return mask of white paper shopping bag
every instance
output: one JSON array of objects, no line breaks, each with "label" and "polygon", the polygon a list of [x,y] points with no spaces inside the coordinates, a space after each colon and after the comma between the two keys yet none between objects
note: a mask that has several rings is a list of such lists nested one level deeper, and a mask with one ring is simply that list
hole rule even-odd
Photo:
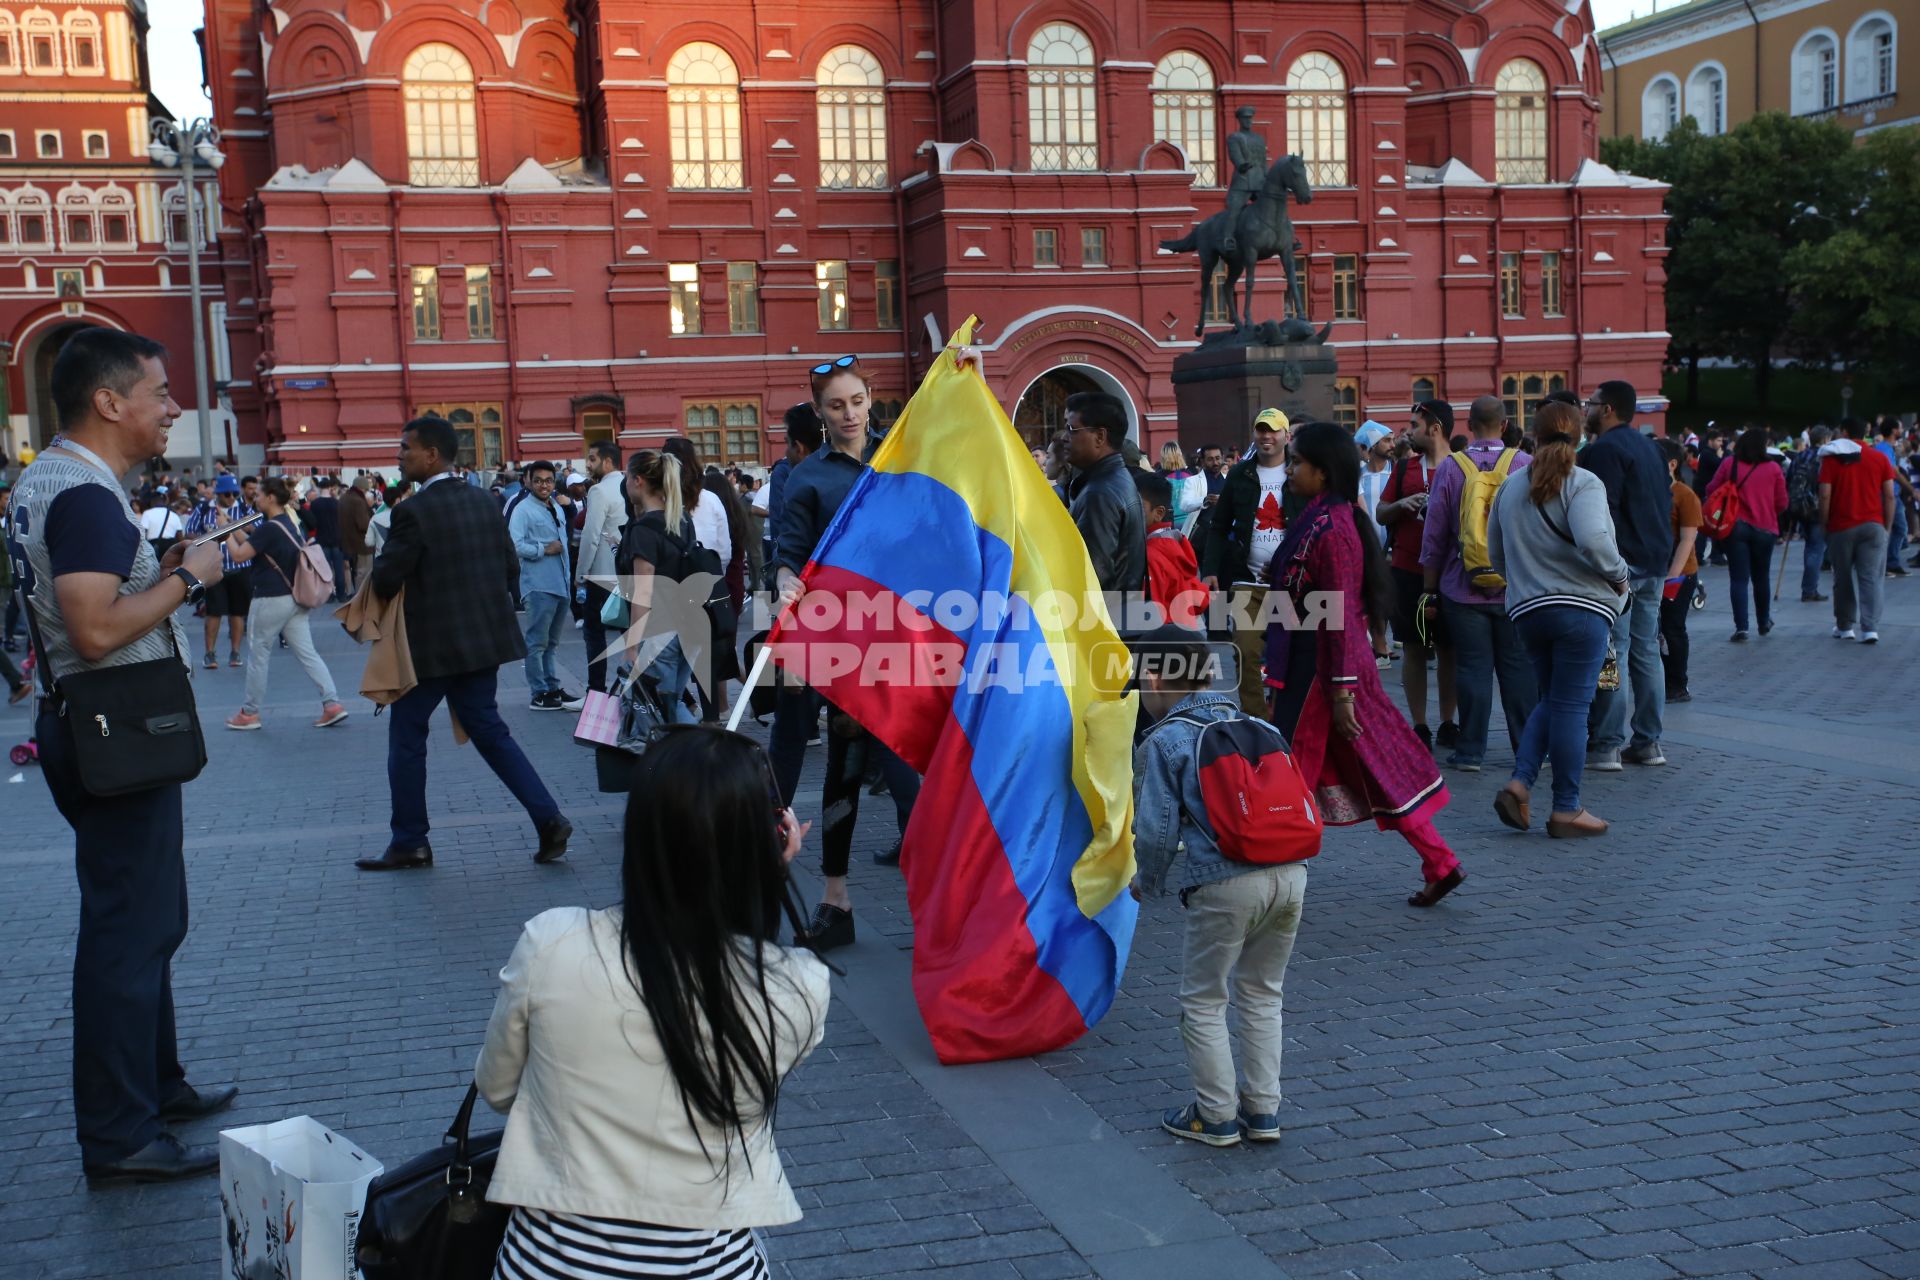
[{"label": "white paper shopping bag", "polygon": [[349,1141],[305,1115],[275,1123],[227,1130],[220,1133],[220,1173],[226,1265],[222,1280],[355,1280],[359,1273],[353,1259],[367,1187],[382,1171],[382,1165]]}]

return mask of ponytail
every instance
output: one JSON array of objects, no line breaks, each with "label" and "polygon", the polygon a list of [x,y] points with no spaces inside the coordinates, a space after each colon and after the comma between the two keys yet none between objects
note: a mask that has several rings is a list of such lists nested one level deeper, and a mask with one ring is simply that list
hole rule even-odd
[{"label": "ponytail", "polygon": [[1535,416],[1534,427],[1539,443],[1526,470],[1530,499],[1539,509],[1559,494],[1578,463],[1574,441],[1580,429],[1580,413],[1573,406],[1557,401],[1543,404]]},{"label": "ponytail", "polygon": [[634,453],[628,463],[628,473],[662,495],[665,518],[669,531],[677,533],[685,514],[684,494],[681,463],[670,454],[658,450],[642,449]]}]

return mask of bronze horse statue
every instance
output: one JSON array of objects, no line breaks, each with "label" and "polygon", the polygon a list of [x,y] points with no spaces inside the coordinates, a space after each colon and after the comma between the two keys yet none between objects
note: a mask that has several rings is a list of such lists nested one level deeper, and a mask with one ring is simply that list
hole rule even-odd
[{"label": "bronze horse statue", "polygon": [[[1304,319],[1304,308],[1294,253],[1294,229],[1287,205],[1288,196],[1305,205],[1314,199],[1305,161],[1296,155],[1286,155],[1270,166],[1260,195],[1238,211],[1235,233],[1237,248],[1229,254],[1220,247],[1226,235],[1226,210],[1211,216],[1179,240],[1162,240],[1161,247],[1171,252],[1198,252],[1202,279],[1200,322],[1195,327],[1196,338],[1205,332],[1205,299],[1208,285],[1217,266],[1224,262],[1228,273],[1226,294],[1230,321],[1236,330],[1251,324],[1255,265],[1259,260],[1278,257],[1284,268],[1292,317]],[[1235,306],[1235,285],[1244,277],[1245,306]]]}]

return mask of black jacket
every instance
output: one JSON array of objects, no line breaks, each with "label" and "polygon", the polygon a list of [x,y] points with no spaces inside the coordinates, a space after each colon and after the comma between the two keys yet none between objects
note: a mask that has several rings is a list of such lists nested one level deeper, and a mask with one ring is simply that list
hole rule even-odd
[{"label": "black jacket", "polygon": [[450,477],[431,484],[394,507],[388,538],[371,571],[371,590],[387,599],[406,587],[405,614],[408,643],[417,676],[422,680],[492,669],[526,655],[525,641],[514,614],[513,593],[519,582],[519,559],[497,502],[489,492]]},{"label": "black jacket", "polygon": [[[1257,456],[1235,464],[1226,474],[1215,505],[1201,522],[1209,527],[1202,543],[1201,575],[1214,577],[1221,587],[1254,580],[1248,562],[1256,512],[1261,498]],[[1283,489],[1282,505],[1284,518],[1289,521],[1305,509],[1309,501],[1296,496],[1290,484]]]},{"label": "black jacket", "polygon": [[1143,588],[1146,570],[1145,521],[1138,489],[1120,453],[1115,453],[1076,476],[1069,486],[1070,513],[1085,543],[1102,592],[1137,591]]},{"label": "black jacket", "polygon": [[1636,578],[1664,575],[1670,564],[1673,547],[1671,523],[1672,489],[1663,455],[1653,441],[1630,424],[1614,427],[1586,446],[1579,456],[1579,465],[1599,477],[1605,487],[1619,551]]},{"label": "black jacket", "polygon": [[783,489],[784,502],[776,551],[776,563],[799,575],[810,561],[820,539],[849,492],[867,468],[862,461],[823,446],[790,470]]}]

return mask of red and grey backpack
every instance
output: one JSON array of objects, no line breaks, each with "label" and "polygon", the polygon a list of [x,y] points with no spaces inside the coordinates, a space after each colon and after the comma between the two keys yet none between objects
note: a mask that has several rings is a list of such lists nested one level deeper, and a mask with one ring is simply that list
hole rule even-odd
[{"label": "red and grey backpack", "polygon": [[1225,719],[1209,720],[1170,715],[1159,724],[1182,723],[1200,729],[1195,745],[1195,768],[1207,812],[1190,815],[1229,860],[1258,865],[1284,864],[1311,858],[1320,851],[1323,827],[1309,790],[1287,748],[1285,739],[1274,726],[1239,714]]}]

